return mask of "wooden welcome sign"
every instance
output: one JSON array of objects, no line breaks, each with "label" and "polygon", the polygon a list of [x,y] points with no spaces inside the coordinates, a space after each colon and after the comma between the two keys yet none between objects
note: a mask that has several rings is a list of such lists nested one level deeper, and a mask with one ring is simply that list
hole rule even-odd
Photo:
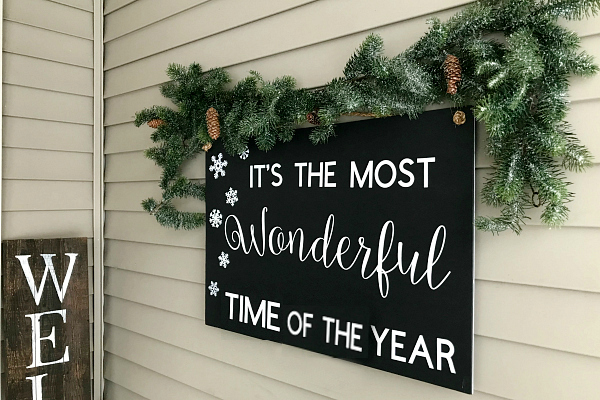
[{"label": "wooden welcome sign", "polygon": [[90,350],[87,239],[82,238],[68,239],[26,240],[3,241],[2,246],[2,302],[4,309],[5,350],[4,359],[7,377],[6,398],[12,400],[79,400],[91,398],[90,366]]},{"label": "wooden welcome sign", "polygon": [[324,145],[312,146],[308,130],[298,130],[293,140],[265,153],[252,146],[239,156],[228,156],[219,141],[212,150],[207,165],[206,324],[264,339],[277,341],[465,392],[472,393],[474,157],[474,117],[467,113],[469,123],[456,126],[448,109],[423,113],[417,120],[395,117],[340,124],[336,129],[337,136]]}]

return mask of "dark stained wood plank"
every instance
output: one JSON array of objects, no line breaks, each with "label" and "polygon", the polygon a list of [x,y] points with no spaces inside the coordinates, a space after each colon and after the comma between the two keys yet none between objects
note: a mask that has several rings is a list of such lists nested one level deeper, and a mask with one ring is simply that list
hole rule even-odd
[{"label": "dark stained wood plank", "polygon": [[[5,342],[6,398],[12,400],[33,399],[32,377],[48,374],[42,378],[43,398],[63,400],[89,399],[91,394],[90,367],[90,336],[88,290],[87,238],[69,239],[25,240],[6,241],[2,243],[2,264],[3,280],[2,291],[4,311]],[[40,337],[45,338],[54,335],[54,346],[51,340],[32,341],[34,313],[53,312],[40,318]],[[24,272],[28,264],[33,280],[34,292],[39,288],[45,273],[46,279],[37,305]],[[55,286],[54,280],[41,254],[52,254],[51,259],[59,286],[64,294],[62,302]],[[62,359],[68,346],[69,361],[47,365],[34,365],[34,346],[39,343],[40,362],[45,363]],[[63,285],[72,257],[74,258],[72,270],[66,292]],[[64,310],[65,323],[60,310]],[[78,255],[73,257],[70,253]]]}]

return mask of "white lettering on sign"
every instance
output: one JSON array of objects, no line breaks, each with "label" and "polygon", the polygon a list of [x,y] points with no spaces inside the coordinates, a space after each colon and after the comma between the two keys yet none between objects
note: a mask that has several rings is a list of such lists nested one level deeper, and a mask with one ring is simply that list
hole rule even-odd
[{"label": "white lettering on sign", "polygon": [[43,400],[42,380],[45,376],[49,375],[47,373],[45,374],[39,375],[31,377],[26,377],[26,380],[31,380],[32,386],[32,388],[33,400]]},{"label": "white lettering on sign", "polygon": [[[46,284],[48,273],[50,275],[58,297],[62,304],[65,297],[78,253],[66,253],[65,255],[69,257],[69,262],[66,274],[63,280],[62,287],[59,283],[53,263],[52,258],[57,254],[41,254],[45,264],[45,269],[40,284],[36,287],[32,271],[29,262],[30,255],[19,255],[15,256],[19,261],[35,303],[39,306]],[[27,369],[69,362],[69,346],[65,346],[65,350],[61,358],[53,361],[43,361],[41,357],[41,341],[47,341],[52,344],[52,348],[56,348],[56,327],[52,326],[49,336],[41,336],[41,321],[42,317],[56,314],[61,316],[64,324],[66,321],[66,309],[62,309],[24,315],[30,319],[32,327],[31,332],[32,363],[26,367]],[[42,374],[31,377],[26,377],[26,380],[30,380],[32,384],[32,392],[33,400],[43,400],[42,379],[49,374]]]},{"label": "white lettering on sign", "polygon": [[279,332],[280,328],[274,325],[274,320],[278,319],[278,314],[275,313],[274,308],[280,308],[280,303],[269,301],[262,299],[257,309],[253,308],[249,297],[229,292],[225,292],[225,296],[229,298],[229,319],[234,321],[235,315],[235,302],[238,301],[238,322],[248,324],[249,322],[255,326],[259,324],[263,328]]},{"label": "white lettering on sign", "polygon": [[340,337],[345,337],[345,348],[355,351],[361,352],[362,348],[355,343],[360,340],[361,336],[356,331],[363,329],[363,325],[358,323],[350,322],[346,322],[345,329],[340,327],[340,320],[327,316],[323,316],[322,319],[326,324],[325,339],[326,344],[331,342],[332,331],[333,332],[334,344],[338,347]]},{"label": "white lettering on sign", "polygon": [[[455,351],[453,343],[449,340],[442,338],[436,338],[436,369],[441,372],[443,368],[443,359],[448,364],[448,368],[452,374],[456,374],[456,372],[452,358]],[[412,345],[412,351],[408,361],[409,365],[417,362],[417,357],[421,357],[426,362],[429,369],[434,369],[432,359],[427,347],[425,339],[423,335],[419,335],[413,347]],[[399,330],[391,330],[390,341],[390,359],[398,362],[407,363],[406,357],[399,354],[404,348],[404,344],[400,340],[407,337],[407,333]],[[391,329],[385,328],[379,333],[376,327],[371,324],[371,330],[376,342],[376,354],[379,358],[383,356],[382,347]],[[444,345],[448,351],[443,350]]]},{"label": "white lettering on sign", "polygon": [[36,288],[32,272],[29,263],[29,259],[32,255],[23,255],[15,256],[19,261],[26,278],[28,284],[37,306],[39,305],[44,289],[48,273],[50,273],[52,280],[57,292],[60,302],[62,303],[68,287],[74,265],[78,254],[72,253],[65,253],[69,258],[69,264],[65,278],[64,278],[62,287],[59,285],[52,259],[57,254],[41,254],[45,262],[45,270],[40,283],[39,288]]},{"label": "white lettering on sign", "polygon": [[[374,167],[374,163],[371,159],[367,164],[362,174],[360,172],[355,161],[351,161],[350,166],[350,188],[355,188],[355,184],[360,188],[366,187],[373,188],[373,179],[379,188],[387,188],[391,187],[396,183],[402,187],[411,187],[415,181],[414,174],[404,166],[407,165],[413,165],[414,161],[409,158],[404,158],[398,165],[398,170],[400,174],[408,177],[408,181],[404,181],[404,177],[397,181],[398,175],[395,164],[389,160],[382,160]],[[429,164],[435,162],[435,157],[416,158],[417,164],[423,164],[423,188],[429,188]],[[381,170],[389,170],[391,174],[387,181],[382,180],[381,175]]]},{"label": "white lettering on sign", "polygon": [[40,323],[41,317],[48,315],[57,314],[61,315],[64,323],[66,323],[66,309],[61,310],[57,310],[39,313],[25,315],[25,317],[31,319],[32,327],[32,351],[33,359],[32,364],[26,368],[32,368],[61,363],[65,363],[69,361],[69,350],[68,346],[65,347],[65,351],[63,357],[54,361],[43,362],[41,359],[41,342],[45,340],[49,341],[54,349],[56,347],[55,338],[55,326],[52,326],[50,335],[41,338],[41,328]]},{"label": "white lettering on sign", "polygon": [[[339,238],[335,255],[328,255],[329,248],[335,225],[335,216],[331,213],[326,221],[323,236],[314,239],[309,249],[305,251],[305,236],[302,228],[298,228],[285,234],[282,228],[278,226],[271,228],[267,236],[266,215],[268,208],[264,206],[261,216],[260,246],[255,233],[255,225],[251,224],[249,228],[249,244],[246,239],[239,219],[233,214],[228,216],[225,221],[225,234],[227,243],[232,250],[242,249],[245,254],[249,254],[254,249],[259,256],[263,257],[267,249],[276,256],[287,250],[292,255],[296,250],[301,263],[310,258],[317,263],[322,263],[325,268],[330,268],[336,261],[341,269],[346,271],[350,269],[362,258],[361,267],[361,277],[366,280],[376,277],[381,297],[385,298],[389,295],[390,283],[389,275],[396,270],[403,275],[409,275],[411,284],[416,285],[425,278],[430,290],[437,290],[449,278],[451,271],[446,272],[442,279],[434,279],[434,267],[442,255],[446,239],[446,229],[444,225],[438,226],[431,239],[425,270],[418,277],[417,266],[419,253],[415,251],[408,266],[404,267],[403,258],[403,242],[397,242],[396,261],[391,267],[385,268],[384,263],[393,251],[395,230],[393,221],[388,221],[383,224],[377,244],[376,262],[370,266],[369,263],[372,252],[372,248],[365,244],[366,240],[363,236],[357,238],[358,247],[350,263],[343,260],[343,256],[348,252],[351,246],[351,240],[346,236]],[[243,312],[242,303],[244,299],[240,299],[240,313]]]}]

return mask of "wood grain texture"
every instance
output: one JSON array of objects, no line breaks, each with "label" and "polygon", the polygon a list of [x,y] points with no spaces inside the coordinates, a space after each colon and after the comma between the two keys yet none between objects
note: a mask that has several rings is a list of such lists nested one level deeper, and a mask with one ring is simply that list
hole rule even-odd
[{"label": "wood grain texture", "polygon": [[[24,378],[42,374],[48,374],[42,382],[45,396],[60,400],[89,398],[91,393],[90,380],[90,357],[87,249],[87,238],[72,239],[28,240],[5,241],[2,245],[3,293],[3,305],[6,322],[7,398],[14,399],[25,399],[31,396],[31,383]],[[29,255],[29,265],[36,287],[42,280],[46,266],[41,254],[54,254],[53,263],[59,282],[63,282],[70,260],[65,253],[76,253],[77,255],[64,299],[59,299],[51,279],[47,279],[39,304],[34,299],[16,255]],[[28,319],[24,315],[60,310],[66,310],[66,319],[64,324],[57,315],[40,318],[41,337],[46,337],[52,333],[55,338],[55,346],[44,344],[41,348],[41,361],[46,362],[61,359],[68,348],[69,360],[63,363],[28,368],[32,363],[33,358],[32,337],[32,318]]]}]

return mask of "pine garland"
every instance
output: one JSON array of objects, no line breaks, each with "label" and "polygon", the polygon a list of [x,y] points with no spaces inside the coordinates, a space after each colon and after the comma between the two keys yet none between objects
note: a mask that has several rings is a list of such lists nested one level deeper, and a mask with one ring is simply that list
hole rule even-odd
[{"label": "pine garland", "polygon": [[[487,204],[500,208],[500,217],[476,217],[477,229],[496,233],[509,229],[519,234],[529,208],[543,206],[542,221],[551,227],[563,225],[568,216],[567,204],[573,197],[564,174],[564,170],[581,171],[591,165],[591,155],[572,133],[565,119],[568,108],[569,75],[591,76],[599,70],[590,56],[579,49],[579,36],[558,24],[558,18],[581,19],[600,12],[600,0],[483,0],[472,4],[443,23],[435,18],[429,21],[430,30],[405,52],[390,58],[383,55],[383,40],[378,35],[370,34],[348,61],[341,77],[316,90],[297,89],[294,78],[287,76],[267,82],[255,71],[228,91],[229,75],[219,68],[205,72],[195,63],[187,67],[171,64],[166,72],[171,81],[161,86],[161,93],[175,104],[176,110],[159,105],[136,113],[135,126],[157,119],[163,121],[152,135],[152,140],[159,145],[146,151],[146,156],[163,168],[160,186],[163,191],[162,201],[147,199],[142,204],[144,209],[155,216],[160,225],[193,230],[205,223],[204,213],[179,212],[170,202],[176,197],[191,197],[204,200],[204,184],[190,181],[181,174],[182,163],[193,158],[213,141],[207,129],[207,110],[214,108],[225,150],[231,154],[242,153],[250,140],[254,140],[259,149],[269,151],[279,142],[290,141],[298,124],[308,119],[316,125],[309,138],[315,144],[324,143],[335,133],[334,125],[342,115],[371,115],[377,117],[405,115],[415,119],[428,104],[450,100],[456,107],[471,105],[477,119],[484,122],[488,132],[487,151],[494,160],[493,169],[482,190],[482,199]],[[448,65],[445,61],[450,55],[460,61],[451,70],[452,85],[458,87],[448,95]],[[505,40],[494,39],[493,33],[503,33]]]}]

